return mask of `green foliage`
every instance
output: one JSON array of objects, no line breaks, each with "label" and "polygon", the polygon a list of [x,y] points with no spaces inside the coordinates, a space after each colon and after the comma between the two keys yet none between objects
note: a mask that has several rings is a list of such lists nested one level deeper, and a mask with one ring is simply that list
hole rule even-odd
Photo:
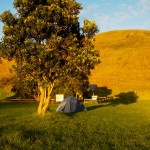
[{"label": "green foliage", "polygon": [[84,94],[85,98],[87,98],[92,99],[90,98],[94,95],[93,94],[98,96],[99,97],[106,97],[112,94],[112,89],[110,89],[107,87],[96,87],[94,91],[93,91],[90,89],[87,90]]},{"label": "green foliage", "polygon": [[150,147],[149,139],[150,137],[150,127],[149,129],[150,121],[150,110],[149,112],[150,105],[150,101],[139,101],[130,105],[126,105],[120,104],[113,107],[107,103],[99,105],[89,104],[86,107],[88,111],[85,112],[68,115],[63,114],[55,112],[57,105],[51,105],[51,111],[42,117],[37,116],[34,112],[35,112],[37,105],[35,104],[7,103],[0,103],[0,149],[5,150],[5,149],[14,150],[20,149],[23,150],[31,150],[35,149],[36,150],[40,149],[53,150],[59,149],[64,150],[86,149],[97,150],[99,149],[104,150],[108,149],[121,150],[125,149],[140,150],[148,150]]},{"label": "green foliage", "polygon": [[82,76],[78,79],[74,79],[70,78],[68,82],[67,77],[65,77],[60,80],[59,81],[55,86],[53,93],[53,95],[60,93],[62,93],[66,96],[64,97],[72,95],[76,96],[76,94],[80,94],[85,92],[83,91],[86,91],[88,87],[88,79],[85,78],[87,77],[83,78]]},{"label": "green foliage", "polygon": [[74,0],[39,0],[41,1],[29,0],[31,1],[25,0],[22,1],[18,0],[14,0],[14,6],[18,12],[16,14],[12,14],[10,11],[6,11],[0,15],[1,20],[4,24],[3,31],[4,35],[2,41],[2,46],[6,51],[2,51],[4,56],[10,59],[14,59],[16,63],[15,71],[17,72],[17,76],[20,76],[20,71],[22,75],[23,73],[22,80],[33,80],[41,87],[46,88],[50,87],[49,89],[53,87],[53,84],[65,78],[68,83],[70,79],[76,81],[80,81],[84,78],[88,80],[88,75],[90,75],[91,71],[98,62],[99,64],[99,53],[94,49],[94,45],[92,44],[94,35],[97,31],[97,27],[95,23],[86,20],[82,29],[79,25],[78,16],[79,11],[83,7],[79,3]]},{"label": "green foliage", "polygon": [[89,21],[87,18],[86,20],[85,18],[83,27],[83,31],[85,35],[85,36],[89,37],[89,38],[93,36],[93,34],[97,33],[99,31],[97,26],[94,21]]},{"label": "green foliage", "polygon": [[14,93],[2,88],[0,88],[0,101],[1,101],[13,96],[14,94]]},{"label": "green foliage", "polygon": [[108,87],[97,87],[95,93],[97,95],[103,97],[105,97],[112,94],[112,90],[107,88]]},{"label": "green foliage", "polygon": [[12,97],[27,98],[36,98],[38,94],[38,90],[37,83],[32,80],[19,80],[18,82],[18,78],[14,83],[13,87],[12,88],[12,92],[13,92],[16,94]]}]

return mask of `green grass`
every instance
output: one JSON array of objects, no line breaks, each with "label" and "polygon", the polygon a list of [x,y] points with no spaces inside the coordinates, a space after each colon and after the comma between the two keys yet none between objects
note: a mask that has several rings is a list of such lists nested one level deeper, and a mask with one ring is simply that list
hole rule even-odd
[{"label": "green grass", "polygon": [[118,104],[103,103],[99,104],[85,104],[88,111],[79,113],[71,114],[63,114],[54,112],[58,105],[53,105],[49,108],[52,110],[42,117],[37,116],[36,112],[37,104],[10,103],[0,103],[0,149],[5,150],[59,150],[57,149],[66,150],[108,150],[146,150],[150,149],[150,101],[138,101],[137,103],[133,103],[128,105]]}]

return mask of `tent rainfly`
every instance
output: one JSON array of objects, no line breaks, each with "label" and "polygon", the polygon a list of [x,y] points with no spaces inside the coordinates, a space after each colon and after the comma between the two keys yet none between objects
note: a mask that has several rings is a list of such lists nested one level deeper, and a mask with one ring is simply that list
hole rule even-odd
[{"label": "tent rainfly", "polygon": [[66,98],[61,102],[56,111],[59,112],[69,113],[78,112],[86,111],[86,109],[82,102],[75,97],[71,96],[70,96]]}]

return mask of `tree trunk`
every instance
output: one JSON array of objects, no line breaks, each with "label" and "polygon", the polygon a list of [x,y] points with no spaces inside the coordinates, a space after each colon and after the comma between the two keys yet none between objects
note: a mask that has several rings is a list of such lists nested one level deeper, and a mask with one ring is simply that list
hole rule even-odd
[{"label": "tree trunk", "polygon": [[39,86],[40,94],[40,99],[38,109],[38,115],[41,115],[45,114],[45,113],[47,110],[48,109],[51,96],[51,94],[54,84],[48,84],[50,85],[45,86],[47,87]]}]

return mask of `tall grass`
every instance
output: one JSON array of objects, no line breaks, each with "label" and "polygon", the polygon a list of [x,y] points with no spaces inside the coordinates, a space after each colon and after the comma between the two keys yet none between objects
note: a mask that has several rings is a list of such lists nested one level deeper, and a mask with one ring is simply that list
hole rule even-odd
[{"label": "tall grass", "polygon": [[138,101],[137,103],[133,103],[129,105],[105,103],[101,104],[86,104],[87,111],[79,113],[71,114],[63,114],[54,112],[58,105],[52,105],[49,112],[44,116],[40,117],[35,113],[37,108],[37,104],[7,103],[0,103],[0,149],[5,150],[39,150],[59,150],[57,149],[66,150],[88,150],[86,149],[93,150],[114,150],[129,150],[146,150],[150,149],[150,111],[149,109],[150,105],[150,101]]}]

